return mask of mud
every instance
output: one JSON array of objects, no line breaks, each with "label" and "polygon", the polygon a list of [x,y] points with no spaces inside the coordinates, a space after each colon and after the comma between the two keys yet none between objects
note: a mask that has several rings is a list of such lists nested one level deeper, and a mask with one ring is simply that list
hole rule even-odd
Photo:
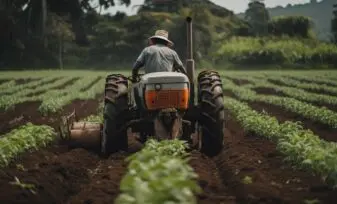
[{"label": "mud", "polygon": [[[229,116],[226,121],[225,140],[226,147],[219,155],[213,158],[209,158],[196,151],[192,151],[190,163],[199,176],[198,182],[203,190],[202,194],[198,195],[198,203],[206,204],[255,203],[302,203],[306,200],[318,199],[323,203],[337,203],[337,192],[330,189],[321,182],[320,178],[302,170],[294,170],[287,164],[283,162],[283,156],[276,151],[275,144],[263,138],[246,134],[233,117]],[[80,148],[76,149],[71,149],[63,145],[56,145],[34,152],[24,154],[8,167],[0,170],[0,203],[98,203],[112,203],[119,193],[119,183],[127,168],[126,157],[139,149],[143,146],[134,139],[134,135],[129,134],[129,151],[116,153],[105,159],[100,158],[97,154]],[[78,113],[80,117],[85,117],[97,110],[98,101],[85,102],[81,101],[74,101],[74,103],[64,108],[65,113],[70,111],[80,104],[84,104]],[[35,195],[28,189],[23,189],[18,186],[8,183],[13,181],[15,176],[22,182],[34,184]],[[34,106],[34,104],[26,104],[26,109]],[[244,182],[244,180],[251,180],[251,182]],[[264,106],[265,110],[270,106]]]}]

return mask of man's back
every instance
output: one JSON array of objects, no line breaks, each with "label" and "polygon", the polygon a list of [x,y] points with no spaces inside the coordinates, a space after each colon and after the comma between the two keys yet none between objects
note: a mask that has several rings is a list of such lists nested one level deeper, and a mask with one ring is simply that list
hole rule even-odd
[{"label": "man's back", "polygon": [[154,45],[152,45],[148,47],[143,50],[144,58],[145,69],[145,73],[159,72],[163,72],[166,71],[171,72],[174,65],[182,66],[182,63],[179,58],[176,52],[168,47],[164,45],[158,44]]}]

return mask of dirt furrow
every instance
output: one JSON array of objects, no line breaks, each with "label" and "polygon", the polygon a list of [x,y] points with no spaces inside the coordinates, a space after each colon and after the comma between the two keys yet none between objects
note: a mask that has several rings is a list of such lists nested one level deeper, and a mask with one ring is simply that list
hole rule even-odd
[{"label": "dirt furrow", "polygon": [[[50,148],[29,154],[23,156],[16,164],[20,166],[13,165],[1,171],[0,172],[0,199],[2,203],[33,203],[37,204],[54,203],[64,203],[68,197],[78,192],[82,184],[89,181],[89,169],[93,169],[97,164],[98,159],[96,155],[83,149],[78,149],[62,152],[63,147],[58,147],[54,148]],[[10,184],[14,179],[16,176],[22,183],[33,184],[35,188],[29,189],[20,188],[20,186]],[[35,193],[29,191],[34,189]]]},{"label": "dirt furrow", "polygon": [[229,204],[236,203],[236,199],[235,196],[231,195],[229,188],[223,184],[220,178],[219,172],[214,162],[209,158],[199,152],[195,150],[191,152],[191,159],[189,163],[198,175],[198,182],[203,191],[198,197],[198,204],[220,203]]},{"label": "dirt furrow", "polygon": [[306,200],[318,199],[325,203],[335,203],[337,199],[336,192],[328,188],[319,178],[314,176],[307,172],[299,170],[295,170],[287,164],[283,162],[283,156],[277,152],[275,144],[263,138],[252,135],[247,135],[240,126],[232,117],[227,122],[227,128],[225,138],[227,148],[214,159],[224,184],[230,189],[232,194],[236,196],[238,203],[302,203]]}]

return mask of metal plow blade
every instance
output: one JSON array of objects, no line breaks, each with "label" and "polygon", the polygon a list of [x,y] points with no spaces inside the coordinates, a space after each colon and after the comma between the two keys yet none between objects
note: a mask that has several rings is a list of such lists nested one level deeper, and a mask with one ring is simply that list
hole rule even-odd
[{"label": "metal plow blade", "polygon": [[76,111],[74,108],[74,110],[70,115],[66,116],[62,116],[60,120],[61,120],[60,123],[59,128],[60,138],[63,140],[69,140],[71,136],[71,129],[73,128],[73,124],[78,121],[78,119],[76,115]]},{"label": "metal plow blade", "polygon": [[74,147],[93,149],[97,149],[100,147],[102,131],[103,129],[103,124],[94,122],[79,122],[77,117],[76,115],[76,111],[74,110],[70,115],[62,117],[61,122],[59,127],[60,135],[61,139],[69,145],[69,146]]}]

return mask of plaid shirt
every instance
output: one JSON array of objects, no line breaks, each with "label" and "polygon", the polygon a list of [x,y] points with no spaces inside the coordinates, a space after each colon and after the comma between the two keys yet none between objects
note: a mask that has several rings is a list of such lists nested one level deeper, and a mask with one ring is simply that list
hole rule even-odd
[{"label": "plaid shirt", "polygon": [[158,44],[155,45],[152,45],[145,48],[141,53],[137,59],[133,67],[134,70],[139,68],[143,66],[145,66],[145,73],[160,72],[171,72],[173,71],[173,67],[179,69],[177,70],[182,70],[183,73],[187,73],[179,57],[175,51],[164,45]]}]

